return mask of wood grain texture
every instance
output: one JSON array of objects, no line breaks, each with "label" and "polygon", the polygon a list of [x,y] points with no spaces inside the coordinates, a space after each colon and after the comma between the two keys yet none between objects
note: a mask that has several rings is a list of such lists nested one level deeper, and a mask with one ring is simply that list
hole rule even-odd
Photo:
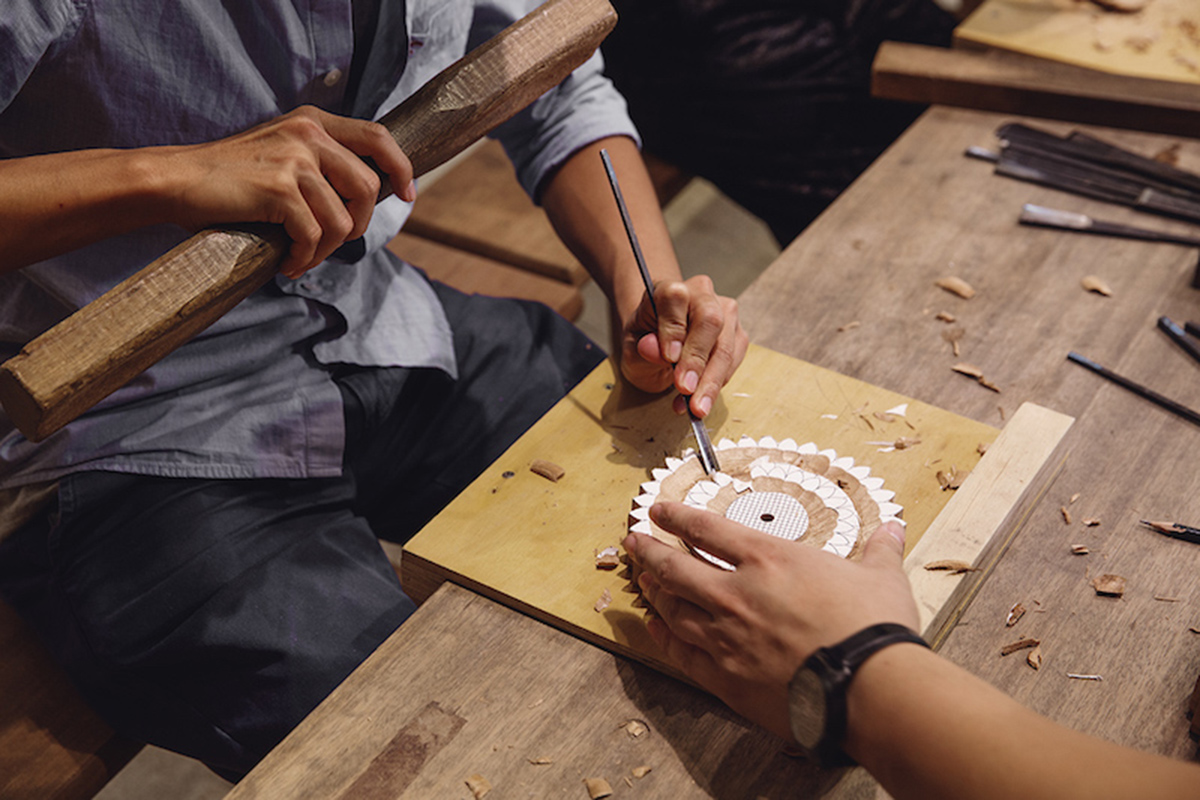
[{"label": "wood grain texture", "polygon": [[588,273],[557,236],[544,211],[533,203],[520,186],[501,145],[495,141],[486,141],[442,176],[428,189],[420,193],[405,227],[405,232],[533,272],[575,287],[588,280]]},{"label": "wood grain texture", "polygon": [[[38,337],[0,368],[0,401],[21,432],[34,441],[45,438],[206,327],[273,276],[286,249],[286,237],[278,230],[250,234],[233,230],[211,230],[189,239],[68,319]],[[418,176],[442,163],[557,84],[591,55],[615,22],[615,14],[606,0],[551,0],[439,74],[382,120],[408,155]]]},{"label": "wood grain texture", "polygon": [[464,251],[455,249],[428,239],[401,233],[389,243],[388,249],[400,257],[424,270],[429,277],[465,292],[501,297],[512,297],[542,302],[569,320],[575,320],[583,309],[583,297],[578,287]]},{"label": "wood grain texture", "polygon": [[[607,361],[543,418],[405,547],[401,561],[402,581],[409,595],[422,602],[445,580],[457,582],[601,646],[677,675],[645,631],[642,609],[625,573],[596,570],[594,552],[621,542],[626,530],[626,515],[651,470],[690,443],[685,422],[672,414],[670,397],[648,397],[619,383]],[[754,346],[707,421],[714,439],[768,436],[814,442],[869,467],[898,496],[913,541],[920,540],[955,493],[942,490],[935,473],[953,463],[961,469],[984,469],[984,479],[962,487],[954,523],[939,526],[936,540],[924,544],[928,558],[967,556],[972,562],[1036,476],[1049,452],[1024,446],[1026,436],[1038,435],[1052,452],[1063,423],[1049,424],[1046,412],[981,460],[977,446],[994,442],[998,431],[934,407]],[[537,457],[551,460],[565,468],[565,476],[554,484],[528,470]],[[919,446],[882,454],[878,443],[903,435],[921,439]],[[927,603],[941,605],[957,581],[940,576]],[[908,401],[908,416],[886,423],[869,415]],[[613,596],[613,603],[600,614],[592,607],[605,589]]]},{"label": "wood grain texture", "polygon": [[[399,799],[469,798],[465,778],[480,773],[494,788],[488,797],[586,797],[584,778],[604,777],[620,797],[672,800],[717,797],[727,800],[822,796],[833,788],[870,786],[861,773],[824,773],[783,752],[782,741],[738,718],[715,699],[683,683],[590,646],[452,584],[445,585],[230,793],[229,800],[343,796],[431,703],[466,722],[389,796]],[[635,739],[621,727],[631,719],[643,723],[648,731]],[[632,769],[645,764],[653,769],[644,778],[633,778]]]},{"label": "wood grain texture", "polygon": [[[1195,580],[1200,548],[1143,530],[1137,519],[1200,520],[1200,475],[1189,466],[1200,443],[1200,429],[1065,361],[1072,348],[1169,396],[1195,404],[1196,365],[1155,328],[1156,318],[1200,319],[1200,295],[1188,286],[1198,258],[1195,248],[1080,236],[1016,225],[1025,201],[1188,234],[1194,227],[994,176],[990,165],[962,158],[967,145],[994,146],[994,130],[1012,117],[936,107],[930,110],[739,298],[742,315],[755,342],[993,425],[1028,401],[1077,418],[1062,445],[1071,453],[1048,496],[1038,504],[941,649],[943,653],[1035,709],[1065,724],[1121,743],[1185,758],[1195,751],[1179,708],[1200,668],[1200,641],[1188,628],[1200,621],[1200,593]],[[1178,143],[1181,168],[1200,169],[1200,142],[1110,129],[1088,129],[1091,134],[1150,156]],[[1037,673],[1018,660],[998,656],[1000,646],[1025,634],[1041,639],[1045,663]],[[1097,597],[1088,581],[1102,572],[1126,576],[1130,588],[1121,599]],[[996,395],[949,368],[960,359],[976,364],[1003,389]],[[933,286],[935,280],[955,273],[978,289],[972,300],[961,300]],[[1109,299],[1083,290],[1079,280],[1089,273],[1103,277],[1115,291]],[[1017,601],[1031,610],[1014,629],[1003,623]],[[941,334],[960,328],[962,356],[955,358]],[[1103,674],[1102,683],[1071,681],[1066,672]],[[957,316],[950,326],[934,318],[943,309]],[[1033,123],[1062,134],[1074,125]],[[839,334],[837,327],[854,318],[862,326]],[[1066,525],[1058,508],[1069,505],[1075,522]],[[1087,544],[1090,555],[1071,555],[1075,543]],[[1084,528],[1081,517],[1100,518],[1100,526]]]},{"label": "wood grain texture", "polygon": [[1194,85],[1104,73],[1099,71],[1003,51],[983,52],[942,48],[887,41],[878,50],[872,66],[872,94],[877,97],[927,104],[938,104],[1163,133],[1194,136],[1200,133],[1200,93]]},{"label": "wood grain texture", "polygon": [[6,604],[0,603],[0,652],[4,657],[0,669],[0,774],[0,798],[54,798],[64,800],[90,798],[136,754],[142,745],[119,737],[85,703],[62,670],[55,664],[35,635]]}]

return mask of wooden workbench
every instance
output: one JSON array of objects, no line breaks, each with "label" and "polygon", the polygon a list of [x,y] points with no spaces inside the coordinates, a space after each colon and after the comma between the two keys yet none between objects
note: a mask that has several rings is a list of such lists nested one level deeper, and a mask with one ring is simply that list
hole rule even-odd
[{"label": "wooden workbench", "polygon": [[[1200,320],[1200,294],[1188,287],[1197,253],[1189,249],[1017,227],[1020,204],[1034,202],[1184,232],[1186,226],[993,176],[990,165],[961,157],[965,146],[993,144],[992,130],[1009,118],[975,111],[933,108],[783,254],[740,299],[743,318],[757,343],[997,427],[1026,400],[1075,416],[1067,462],[941,650],[944,654],[1058,721],[1119,742],[1178,757],[1192,756],[1183,709],[1200,664],[1200,591],[1195,587],[1200,548],[1138,529],[1139,517],[1200,521],[1200,477],[1191,465],[1200,446],[1200,430],[1066,362],[1072,348],[1192,405],[1198,368],[1153,327],[1158,314]],[[448,583],[232,793],[231,797],[472,797],[465,779],[479,773],[494,787],[488,797],[587,797],[582,779],[604,776],[620,798],[779,798],[818,795],[834,781],[783,753],[779,741],[745,723],[697,690]],[[1000,646],[1024,634],[1041,638],[1045,664],[1035,672],[1019,656],[999,657]],[[1122,574],[1130,583],[1122,599],[1096,597],[1087,580],[1103,571]],[[1173,142],[1165,138],[1100,130],[1097,135],[1153,153]],[[979,294],[964,301],[933,286],[933,280],[953,273],[973,283]],[[998,395],[950,369],[958,359],[973,362],[1002,389]],[[1078,283],[1085,274],[1099,274],[1114,288],[1112,298],[1086,293]],[[1200,142],[1184,143],[1181,166],[1200,170]],[[851,774],[840,793],[872,797],[874,790]],[[954,358],[942,333],[961,328],[961,358]],[[1031,610],[1013,629],[1003,623],[1017,601]],[[649,732],[634,738],[622,725],[638,719]],[[1103,681],[1071,680],[1066,672],[1102,675]],[[638,780],[629,771],[642,764],[654,770]],[[952,325],[934,319],[939,310],[956,315]],[[1068,504],[1075,522],[1066,524],[1059,508]],[[1070,554],[1077,542],[1089,546],[1089,555]],[[1082,527],[1084,516],[1102,520],[1097,527]]]}]

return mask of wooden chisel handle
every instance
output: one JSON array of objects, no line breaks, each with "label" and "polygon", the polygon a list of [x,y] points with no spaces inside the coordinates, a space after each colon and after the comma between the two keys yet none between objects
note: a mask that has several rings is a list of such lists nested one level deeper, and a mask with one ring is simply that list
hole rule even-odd
[{"label": "wooden chisel handle", "polygon": [[[31,440],[40,442],[207,327],[274,276],[290,243],[279,226],[249,225],[205,230],[189,239],[34,340],[0,367],[0,402],[19,430]],[[552,88],[590,57],[617,21],[609,0],[550,0],[444,70],[381,120],[413,163],[414,175],[421,175],[452,157]]]}]

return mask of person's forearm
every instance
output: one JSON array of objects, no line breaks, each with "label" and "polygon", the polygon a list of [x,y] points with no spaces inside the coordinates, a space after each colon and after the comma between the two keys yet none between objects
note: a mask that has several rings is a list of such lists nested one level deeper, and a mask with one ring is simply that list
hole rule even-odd
[{"label": "person's forearm", "polygon": [[87,150],[0,161],[0,248],[0,272],[8,272],[105,238],[164,221],[166,212],[161,199],[163,177],[142,150]]},{"label": "person's forearm", "polygon": [[860,667],[848,694],[849,730],[845,747],[896,798],[995,798],[1196,797],[1200,792],[1200,767],[1129,749],[1064,728],[1034,713],[995,688],[948,661],[916,645],[898,645],[879,652]]},{"label": "person's forearm", "polygon": [[636,308],[644,293],[643,284],[599,155],[601,148],[608,149],[642,250],[654,280],[679,280],[680,270],[653,186],[636,145],[627,137],[611,137],[586,146],[568,159],[547,182],[542,192],[542,203],[559,236],[606,293],[620,318],[625,319]]}]

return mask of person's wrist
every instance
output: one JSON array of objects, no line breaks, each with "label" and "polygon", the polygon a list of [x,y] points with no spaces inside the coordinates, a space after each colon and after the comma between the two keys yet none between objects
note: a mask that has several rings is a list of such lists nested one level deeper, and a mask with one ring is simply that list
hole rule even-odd
[{"label": "person's wrist", "polygon": [[887,724],[889,703],[897,694],[910,691],[914,681],[919,680],[928,666],[928,660],[939,658],[932,650],[919,644],[906,642],[887,647],[873,654],[862,663],[846,694],[846,728],[843,744],[844,751],[858,763],[870,769],[875,757],[885,752],[887,739],[892,726]]}]

